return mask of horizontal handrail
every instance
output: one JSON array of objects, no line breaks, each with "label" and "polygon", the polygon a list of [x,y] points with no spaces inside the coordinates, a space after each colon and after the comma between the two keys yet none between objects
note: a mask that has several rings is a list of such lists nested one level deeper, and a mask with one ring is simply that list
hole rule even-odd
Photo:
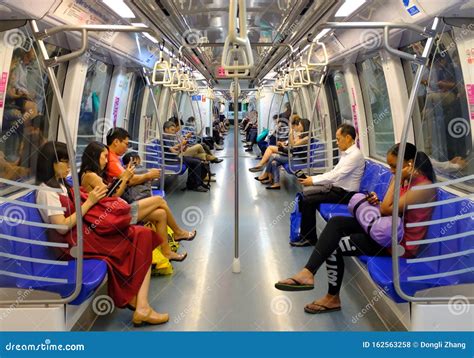
[{"label": "horizontal handrail", "polygon": [[456,184],[471,180],[474,180],[474,174],[460,178],[444,181],[431,184],[413,186],[410,190],[422,190],[434,188],[440,188],[454,184]]},{"label": "horizontal handrail", "polygon": [[456,197],[449,199],[439,201],[429,202],[430,203],[414,204],[408,205],[406,208],[407,210],[425,208],[432,207],[449,204],[459,202],[464,200],[468,200],[470,198],[474,198],[474,194],[471,194],[465,197]]},{"label": "horizontal handrail", "polygon": [[0,275],[1,275],[18,278],[23,279],[46,282],[63,284],[67,284],[69,280],[65,279],[51,278],[39,276],[21,274],[3,270],[0,270]]},{"label": "horizontal handrail", "polygon": [[67,210],[63,207],[56,207],[44,205],[37,204],[35,203],[31,203],[5,197],[0,197],[0,202],[9,202],[17,205],[22,206],[33,208],[50,210],[63,211],[65,212]]},{"label": "horizontal handrail", "polygon": [[17,224],[32,226],[37,227],[48,228],[62,230],[69,229],[68,225],[63,225],[51,224],[35,222],[21,219],[15,219],[5,216],[0,215],[0,220],[4,220],[12,223]]},{"label": "horizontal handrail", "polygon": [[41,246],[52,247],[68,248],[70,246],[66,243],[62,243],[46,241],[42,241],[30,239],[22,238],[4,234],[0,234],[0,239],[8,240],[11,241],[24,243]]},{"label": "horizontal handrail", "polygon": [[47,191],[57,193],[63,193],[62,189],[58,188],[54,188],[47,186],[35,185],[22,182],[14,181],[2,178],[0,178],[0,183],[2,183],[17,187],[25,188],[27,189],[36,190]]},{"label": "horizontal handrail", "polygon": [[428,239],[418,240],[406,242],[407,247],[408,246],[413,246],[424,245],[441,242],[448,241],[460,238],[466,238],[472,235],[474,235],[474,230],[468,232],[456,234],[440,237]]},{"label": "horizontal handrail", "polygon": [[45,264],[50,265],[65,266],[69,265],[67,261],[60,261],[45,259],[36,258],[19,255],[10,254],[2,252],[0,252],[0,257],[3,257],[15,260],[17,260],[35,263]]},{"label": "horizontal handrail", "polygon": [[416,281],[441,278],[462,274],[472,272],[474,271],[474,268],[468,268],[466,269],[462,269],[451,271],[433,274],[426,275],[414,276],[407,277],[407,281]]},{"label": "horizontal handrail", "polygon": [[453,221],[456,221],[461,220],[466,218],[470,218],[474,217],[474,212],[470,213],[469,213],[462,215],[458,215],[446,218],[445,218],[434,220],[419,222],[411,223],[407,223],[406,226],[407,228],[418,227],[422,227],[437,224]]},{"label": "horizontal handrail", "polygon": [[413,264],[427,262],[438,261],[446,259],[458,257],[472,254],[474,253],[474,249],[468,249],[470,250],[466,250],[452,253],[434,256],[415,258],[411,259],[407,259],[407,264]]}]

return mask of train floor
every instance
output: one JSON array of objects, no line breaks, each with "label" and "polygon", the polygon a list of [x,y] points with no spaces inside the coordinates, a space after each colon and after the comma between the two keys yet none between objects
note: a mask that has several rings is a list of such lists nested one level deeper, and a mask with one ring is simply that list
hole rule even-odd
[{"label": "train floor", "polygon": [[[270,191],[254,179],[255,175],[247,170],[256,163],[254,154],[246,153],[239,142],[239,181],[240,185],[239,216],[241,273],[232,273],[234,251],[234,194],[233,127],[225,141],[225,149],[216,154],[225,159],[222,163],[212,165],[217,179],[209,193],[202,193],[180,190],[185,184],[185,175],[167,180],[166,197],[179,222],[189,229],[196,228],[199,233],[193,242],[184,242],[181,249],[189,254],[184,262],[174,264],[175,273],[170,276],[153,277],[150,289],[151,304],[160,312],[169,312],[170,322],[161,326],[147,326],[139,330],[176,331],[347,331],[386,330],[374,311],[365,309],[367,303],[351,283],[350,275],[346,274],[341,294],[342,311],[316,315],[307,314],[303,311],[304,305],[325,294],[327,287],[326,271],[323,267],[316,277],[314,290],[297,293],[277,291],[273,284],[279,279],[289,277],[303,267],[311,252],[313,247],[293,248],[288,244],[291,203],[298,189],[296,181],[287,175],[282,175],[282,190]],[[134,330],[131,320],[132,311],[116,309],[110,314],[98,318],[92,329],[99,331],[121,331]],[[193,227],[184,224],[196,223]]]}]

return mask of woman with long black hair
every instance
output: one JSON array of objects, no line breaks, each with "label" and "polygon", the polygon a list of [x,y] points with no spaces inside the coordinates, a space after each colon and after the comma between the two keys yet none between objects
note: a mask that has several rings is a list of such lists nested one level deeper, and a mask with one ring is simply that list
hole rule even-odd
[{"label": "woman with long black hair", "polygon": [[[341,310],[341,305],[339,293],[341,288],[344,270],[344,263],[343,256],[358,256],[362,255],[377,256],[385,256],[390,255],[390,250],[380,245],[369,236],[354,217],[333,217],[327,223],[316,244],[312,254],[305,267],[295,275],[288,279],[282,280],[275,284],[276,289],[287,291],[302,291],[314,289],[314,276],[324,263],[326,263],[329,289],[327,295],[305,306],[305,312],[315,314]],[[407,143],[403,163],[399,205],[398,210],[400,215],[404,214],[404,235],[400,243],[404,250],[403,257],[415,257],[419,246],[406,244],[412,241],[422,240],[427,232],[428,227],[407,227],[407,223],[422,222],[430,219],[433,207],[405,210],[407,205],[426,203],[436,200],[436,189],[432,188],[417,190],[412,190],[413,187],[434,183],[436,179],[430,160],[424,152],[418,152],[413,144]],[[392,215],[395,183],[393,177],[387,192],[380,206],[380,212],[382,216]],[[387,162],[392,172],[395,173],[400,144],[396,144],[387,152]],[[373,191],[369,199],[370,204],[375,205],[380,202],[377,196]],[[341,243],[344,237],[345,242]]]}]

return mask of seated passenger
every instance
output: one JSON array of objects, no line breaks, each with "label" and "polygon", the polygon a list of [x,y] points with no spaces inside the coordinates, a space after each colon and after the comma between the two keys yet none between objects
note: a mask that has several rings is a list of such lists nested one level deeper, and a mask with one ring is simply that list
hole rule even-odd
[{"label": "seated passenger", "polygon": [[[115,128],[110,130],[107,134],[106,140],[108,144],[108,154],[105,180],[110,183],[115,178],[119,178],[125,175],[126,169],[122,164],[119,158],[127,152],[130,135],[126,130],[121,128]],[[165,200],[160,197],[155,196],[139,202],[146,205],[145,210],[149,210],[153,211],[156,205],[166,212],[166,219],[167,223],[175,233],[175,240],[178,240],[194,238],[196,234],[195,230],[191,233],[180,228],[176,222],[172,213]],[[160,178],[161,173],[161,169],[149,169],[146,173],[142,174],[134,173],[127,183],[127,187],[142,184]],[[163,248],[163,253],[167,258],[180,260],[181,255],[177,256],[175,254],[168,251],[167,242]]]},{"label": "seated passenger", "polygon": [[[191,233],[187,232],[180,228],[165,200],[157,195],[137,200],[131,203],[132,224],[149,221],[156,225],[158,234],[162,237],[167,238],[167,226],[170,226],[177,236],[188,240],[195,238],[196,232]],[[106,182],[106,173],[108,153],[108,148],[100,142],[91,142],[85,149],[82,156],[81,168],[79,174],[79,179],[83,188],[88,192],[92,191],[97,187],[105,187],[112,182]],[[116,191],[112,196],[121,197],[124,193],[127,187],[128,180],[134,176],[135,166],[130,162],[127,167],[121,175],[122,182]],[[168,240],[164,240],[161,246],[161,250],[164,256],[171,261],[183,261],[187,256],[187,254],[178,254],[172,251],[169,245]]]},{"label": "seated passenger", "polygon": [[329,172],[304,179],[299,179],[300,183],[305,186],[317,186],[324,185],[326,187],[318,193],[306,196],[303,190],[303,197],[299,203],[299,209],[302,215],[300,236],[300,240],[295,242],[289,243],[293,246],[308,246],[316,243],[317,239],[316,228],[316,218],[315,213],[320,203],[332,203],[347,204],[352,196],[353,193],[359,190],[361,179],[364,173],[365,163],[364,157],[355,143],[356,133],[355,128],[348,124],[342,124],[336,132],[336,139],[340,154],[340,159],[337,165]]},{"label": "seated passenger", "polygon": [[[152,196],[152,189],[151,180],[142,184],[131,186],[127,186],[127,187],[122,197],[125,200],[129,203],[142,199],[147,198]],[[148,171],[141,163],[141,159],[137,152],[127,152],[122,158],[122,162],[125,167],[129,167],[129,165],[134,167],[134,173],[139,175],[144,174]]]},{"label": "seated passenger", "polygon": [[[293,291],[309,290],[314,288],[314,276],[324,263],[326,263],[329,287],[328,292],[325,296],[305,306],[305,312],[315,314],[341,310],[340,293],[344,271],[344,261],[343,256],[358,256],[362,255],[377,256],[390,256],[390,250],[380,245],[369,236],[354,217],[333,217],[328,222],[321,235],[305,268],[291,278],[280,281],[274,285],[278,290]],[[416,190],[412,190],[413,187],[434,183],[436,178],[430,160],[426,154],[418,151],[413,144],[407,143],[403,164],[398,211],[400,215],[404,213],[404,234],[400,244],[404,249],[403,257],[416,257],[418,245],[406,245],[410,242],[421,240],[425,237],[428,227],[410,227],[406,224],[428,221],[431,217],[433,207],[405,210],[405,206],[433,202],[436,198],[436,189],[432,188]],[[382,216],[392,215],[394,193],[394,179],[393,177],[383,201],[380,206],[380,212]],[[394,174],[396,168],[399,145],[395,144],[387,153],[387,162]],[[369,204],[376,205],[380,202],[375,193],[371,193]],[[344,245],[340,245],[341,238],[349,236]]]},{"label": "seated passenger", "polygon": [[[126,307],[134,310],[133,321],[134,325],[153,324],[161,324],[167,322],[169,318],[168,314],[163,314],[155,312],[148,302],[148,295],[151,273],[151,262],[153,249],[160,244],[163,238],[145,227],[136,226],[131,222],[129,228],[122,234],[115,234],[104,237],[96,234],[94,230],[83,229],[83,245],[84,258],[100,259],[107,263],[108,271],[108,293],[112,298],[116,306],[121,308]],[[37,194],[37,203],[44,206],[65,208],[67,212],[46,208],[39,209],[42,218],[45,223],[67,226],[64,230],[56,229],[59,234],[63,235],[71,247],[76,245],[76,231],[77,215],[74,211],[74,204],[68,194],[69,187],[65,179],[70,172],[69,159],[66,144],[58,142],[47,142],[39,150],[36,178],[37,183],[45,190],[39,190]],[[81,215],[85,215],[98,201],[106,196],[107,186],[98,186],[89,192],[88,199],[80,206]],[[62,194],[47,190],[51,188],[61,189]]]},{"label": "seated passenger", "polygon": [[[289,162],[288,151],[288,146],[280,146],[278,153],[272,154],[263,173],[258,177],[255,178],[263,184],[272,184],[271,186],[267,186],[266,189],[275,190],[280,190],[280,166],[287,164]],[[297,125],[290,130],[289,142],[294,149],[292,153],[294,161],[297,161],[299,157],[306,156],[307,151],[306,148],[294,148],[295,147],[302,146],[308,143],[309,137],[309,131],[310,123],[308,119],[303,118],[299,120]],[[297,134],[295,137],[294,132]]]},{"label": "seated passenger", "polygon": [[[272,155],[278,153],[281,147],[288,147],[288,132],[285,132],[285,137],[277,135],[276,140],[276,145],[271,145],[267,147],[263,156],[260,160],[255,167],[249,168],[249,172],[257,172],[263,170],[268,161]],[[297,115],[293,115],[291,121],[291,128],[295,128],[299,123],[300,117]],[[296,135],[296,130],[292,133]],[[283,128],[285,127],[280,127]]]},{"label": "seated passenger", "polygon": [[[202,175],[204,170],[203,166],[207,164],[199,159],[191,157],[183,156],[182,158],[184,163],[188,168],[188,174],[186,186],[186,189],[201,192],[207,192],[210,188],[204,182]],[[163,140],[165,155],[167,163],[178,162],[178,158],[170,158],[170,154],[175,154],[179,156],[182,154],[182,147],[180,143],[177,143],[176,132],[176,127],[173,121],[166,121],[163,126]]]},{"label": "seated passenger", "polygon": [[[257,142],[257,145],[259,148],[262,156],[265,152],[265,151],[269,145],[276,145],[276,137],[275,133],[277,132],[279,127],[277,126],[279,125],[278,120],[278,116],[276,113],[273,117],[273,128],[271,129],[266,137]],[[286,125],[288,128],[287,124]]]}]

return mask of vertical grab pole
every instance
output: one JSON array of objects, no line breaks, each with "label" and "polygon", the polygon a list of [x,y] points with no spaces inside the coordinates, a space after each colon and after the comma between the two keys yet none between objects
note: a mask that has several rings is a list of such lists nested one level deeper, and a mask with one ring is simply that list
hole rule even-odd
[{"label": "vertical grab pole", "polygon": [[[40,58],[46,71],[58,104],[62,129],[63,129],[66,141],[68,155],[70,159],[71,175],[73,184],[74,200],[74,204],[77,209],[81,207],[78,172],[75,159],[75,152],[72,144],[73,140],[66,122],[67,117],[61,91],[54,72],[53,68],[45,64],[46,60],[49,60],[49,56],[43,41],[37,38],[37,41],[41,54]],[[83,267],[83,224],[81,215],[77,215],[77,220],[76,224],[77,232],[77,240],[75,254],[77,268],[75,277],[76,283],[74,292],[68,297],[72,302],[80,293],[82,285]],[[39,32],[37,24],[35,20],[31,20],[30,25],[35,34]],[[85,33],[83,36],[87,36]]]},{"label": "vertical grab pole", "polygon": [[159,114],[158,105],[155,98],[152,86],[150,80],[147,75],[144,67],[143,69],[143,73],[146,83],[146,84],[149,89],[150,95],[153,102],[155,112],[157,117],[158,131],[161,149],[160,153],[161,157],[162,167],[162,171],[160,177],[160,189],[164,194],[165,179],[165,175],[166,169],[165,160],[164,147],[162,131],[162,126],[159,119]]},{"label": "vertical grab pole", "polygon": [[233,273],[240,273],[241,271],[240,261],[239,254],[239,193],[238,170],[238,145],[239,141],[238,134],[239,134],[238,127],[238,87],[239,85],[238,78],[234,78],[234,184],[235,188],[234,193],[234,202],[235,206],[234,221],[234,239],[235,245],[234,258],[232,268]]},{"label": "vertical grab pole", "polygon": [[[399,152],[397,158],[396,171],[394,177],[394,192],[392,216],[392,227],[391,231],[392,239],[392,258],[394,285],[396,293],[402,298],[410,302],[414,300],[406,294],[401,287],[400,280],[400,275],[398,241],[398,235],[397,231],[398,223],[398,210],[400,199],[400,194],[402,171],[403,163],[409,128],[411,124],[413,111],[415,107],[416,96],[421,82],[424,69],[426,68],[427,62],[419,64],[414,80],[405,114],[403,128],[400,140]],[[430,28],[431,33],[427,40],[421,56],[426,59],[428,58],[435,40],[436,32],[440,19],[436,16]],[[388,29],[386,29],[384,35],[386,40],[388,37]]]}]

